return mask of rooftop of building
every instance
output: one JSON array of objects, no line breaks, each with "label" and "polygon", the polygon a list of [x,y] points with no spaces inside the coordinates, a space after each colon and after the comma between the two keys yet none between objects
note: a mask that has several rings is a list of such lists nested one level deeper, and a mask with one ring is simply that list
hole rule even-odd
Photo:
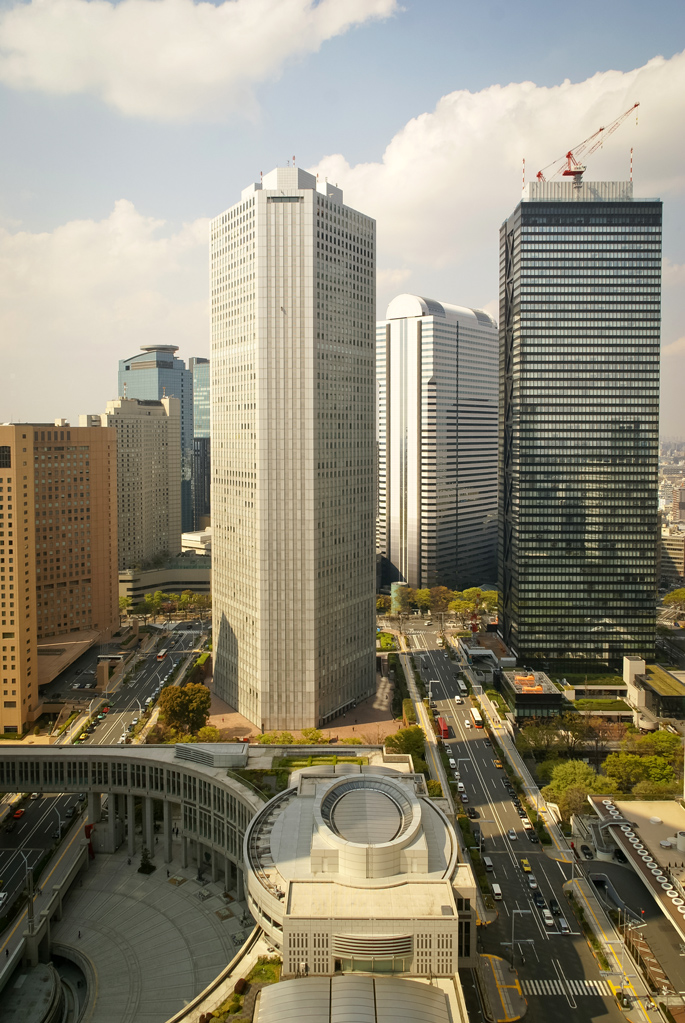
[{"label": "rooftop of building", "polygon": [[498,659],[513,656],[510,650],[499,636],[493,632],[477,632],[461,638],[464,643],[470,647],[479,647],[490,650],[496,655]]},{"label": "rooftop of building", "polygon": [[[246,852],[250,869],[267,893],[282,901],[287,914],[296,917],[319,917],[383,919],[456,916],[451,880],[458,870],[456,836],[444,815],[427,796],[422,776],[387,767],[348,764],[305,768],[293,774],[290,788],[270,802],[252,823],[246,838]],[[461,883],[468,886],[470,878],[465,875]]]},{"label": "rooftop of building", "polygon": [[291,980],[263,988],[256,1016],[256,1023],[327,1023],[331,1020],[354,1020],[358,1023],[375,1023],[392,1019],[395,1023],[447,1023],[454,1018],[450,1013],[445,995],[439,986],[400,978],[345,975],[336,977],[310,977],[305,980]]},{"label": "rooftop of building", "polygon": [[522,668],[511,671],[504,671],[503,674],[512,688],[521,695],[558,694],[559,689],[544,672],[531,669]]},{"label": "rooftop of building", "polygon": [[685,696],[685,684],[668,671],[656,664],[647,664],[645,675],[639,677],[645,679],[648,685],[661,696],[672,696],[681,697]]},{"label": "rooftop of building", "polygon": [[402,294],[397,296],[389,303],[386,313],[386,319],[418,318],[431,316],[440,318],[450,323],[469,322],[473,324],[497,329],[497,322],[483,310],[459,306],[412,294]]}]

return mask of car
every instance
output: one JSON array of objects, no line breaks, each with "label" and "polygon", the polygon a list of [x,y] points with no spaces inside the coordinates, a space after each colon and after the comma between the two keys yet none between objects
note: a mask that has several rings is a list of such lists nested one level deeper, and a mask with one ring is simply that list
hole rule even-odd
[{"label": "car", "polygon": [[10,833],[14,831],[17,825],[17,821],[10,819],[6,825],[4,829],[6,833]]},{"label": "car", "polygon": [[561,912],[560,906],[556,898],[551,898],[549,901],[549,908],[553,915],[560,916]]},{"label": "car", "polygon": [[89,683],[87,683],[84,688],[89,690],[95,687],[95,683],[91,682]]},{"label": "car", "polygon": [[513,829],[509,829],[507,834],[510,841],[514,841],[518,838],[517,837],[516,831],[512,828]]},{"label": "car", "polygon": [[521,858],[520,863],[522,868],[525,873],[531,873],[531,867],[528,858]]},{"label": "car", "polygon": [[8,897],[8,893],[6,892],[0,892],[0,908],[7,901]]},{"label": "car", "polygon": [[533,826],[528,818],[523,818],[522,821],[524,829],[527,831],[533,830]]},{"label": "car", "polygon": [[503,767],[502,762],[498,759],[493,760],[493,765],[498,769],[502,769]]},{"label": "car", "polygon": [[448,762],[451,769],[456,769],[457,765],[455,760],[453,759],[455,758],[449,758]]},{"label": "car", "polygon": [[132,725],[133,726],[137,725],[139,721],[139,717],[135,717],[132,721],[131,723]]},{"label": "car", "polygon": [[75,683],[71,685],[72,690],[78,690],[80,687],[79,683]]},{"label": "car", "polygon": [[78,797],[78,801],[82,803],[86,801],[87,797],[88,796],[84,793],[79,793]]},{"label": "car", "polygon": [[475,807],[469,806],[467,809],[467,814],[469,818],[473,820],[479,818],[479,814]]},{"label": "car", "polygon": [[59,840],[61,837],[61,828],[60,830],[59,828],[52,832],[52,836],[51,836],[53,840]]},{"label": "car", "polygon": [[527,814],[525,810],[521,807],[518,807],[518,813],[519,817],[523,819],[527,819]]},{"label": "car", "polygon": [[627,864],[628,860],[622,850],[617,848],[614,852],[614,857],[618,863]]},{"label": "car", "polygon": [[30,795],[31,800],[39,800],[42,798],[42,794],[38,792],[35,792]]},{"label": "car", "polygon": [[544,897],[539,890],[534,893],[533,898],[534,903],[537,907],[542,909],[546,909],[546,903]]},{"label": "car", "polygon": [[464,727],[467,728],[471,728],[471,721],[468,719],[467,718],[464,722]]},{"label": "car", "polygon": [[65,814],[66,818],[70,818],[73,817],[76,811],[76,807],[75,806],[71,806],[66,810]]},{"label": "car", "polygon": [[541,913],[545,926],[549,928],[554,928],[554,919],[548,908],[543,908]]},{"label": "car", "polygon": [[584,844],[580,847],[583,855],[586,860],[590,860],[593,859],[593,855],[592,851],[588,845]]},{"label": "car", "polygon": [[462,793],[461,794],[461,800],[464,804],[469,802],[469,798],[467,794],[464,792]]},{"label": "car", "polygon": [[533,890],[537,890],[538,886],[537,881],[534,875],[530,873],[527,878],[529,887]]},{"label": "car", "polygon": [[105,714],[101,712],[97,714],[97,720],[102,720],[105,718]]},{"label": "car", "polygon": [[570,928],[566,920],[563,916],[560,916],[558,921],[559,929],[562,934],[570,934]]},{"label": "car", "polygon": [[534,831],[530,831],[532,832],[527,832],[527,836],[529,841],[534,844],[539,844],[539,839],[537,835]]},{"label": "car", "polygon": [[491,747],[491,742],[489,739],[485,739],[485,746],[487,747]]},{"label": "car", "polygon": [[455,780],[457,780],[457,788],[460,793],[465,791],[465,787],[464,783],[459,780],[459,776],[458,772],[455,772]]},{"label": "car", "polygon": [[15,820],[17,820],[21,819],[24,815],[26,811],[25,808],[19,808],[12,815]]},{"label": "car", "polygon": [[102,709],[102,713],[106,715],[108,712],[109,714],[110,709],[109,705],[105,705]]}]

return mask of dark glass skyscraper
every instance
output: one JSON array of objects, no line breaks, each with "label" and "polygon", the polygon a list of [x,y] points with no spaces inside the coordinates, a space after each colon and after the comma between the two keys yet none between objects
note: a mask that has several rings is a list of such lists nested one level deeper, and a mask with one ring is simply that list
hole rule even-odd
[{"label": "dark glass skyscraper", "polygon": [[194,440],[194,529],[199,530],[206,527],[210,515],[211,464],[210,415],[210,363],[208,359],[200,357],[192,357],[189,361],[189,367],[193,376]]},{"label": "dark glass skyscraper", "polygon": [[615,664],[625,655],[654,656],[658,520],[657,501],[661,247],[662,202],[633,199],[632,182],[575,183],[536,181],[500,230],[500,458],[499,543],[500,631],[521,661],[591,661]]},{"label": "dark glass skyscraper", "polygon": [[181,404],[181,498],[182,532],[191,531],[193,526],[193,375],[182,360],[176,357],[177,345],[148,345],[142,347],[141,354],[120,361],[118,374],[119,396],[147,400],[160,400],[165,397],[179,397]]}]

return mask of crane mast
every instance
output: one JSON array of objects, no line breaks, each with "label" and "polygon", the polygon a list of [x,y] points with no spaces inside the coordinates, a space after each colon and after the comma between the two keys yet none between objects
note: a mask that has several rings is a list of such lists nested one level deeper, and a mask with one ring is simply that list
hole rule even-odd
[{"label": "crane mast", "polygon": [[556,168],[550,176],[551,179],[559,176],[572,178],[575,186],[580,187],[583,175],[587,169],[585,162],[579,159],[585,153],[585,159],[593,154],[618,128],[629,115],[636,111],[640,104],[637,102],[607,126],[602,126],[590,136],[567,152],[563,157],[558,158],[538,172],[536,176],[539,181],[544,182],[549,179],[544,174],[552,167]]}]

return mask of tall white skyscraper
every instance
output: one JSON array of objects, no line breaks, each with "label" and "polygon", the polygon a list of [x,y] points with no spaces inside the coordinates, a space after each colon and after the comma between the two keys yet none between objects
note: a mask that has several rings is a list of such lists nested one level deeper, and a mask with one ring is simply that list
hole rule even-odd
[{"label": "tall white skyscraper", "polygon": [[211,351],[214,674],[217,694],[263,730],[321,726],[375,690],[374,430],[374,377],[375,221],[344,205],[341,190],[295,167],[278,168],[244,190],[240,202],[215,218],[211,225],[212,347]]},{"label": "tall white skyscraper", "polygon": [[484,312],[410,295],[400,295],[389,304],[385,320],[377,324],[378,444],[379,479],[378,492],[377,551],[383,555],[384,582],[404,581],[416,589],[441,585],[461,589],[497,580],[497,531],[498,332],[496,323]]}]

